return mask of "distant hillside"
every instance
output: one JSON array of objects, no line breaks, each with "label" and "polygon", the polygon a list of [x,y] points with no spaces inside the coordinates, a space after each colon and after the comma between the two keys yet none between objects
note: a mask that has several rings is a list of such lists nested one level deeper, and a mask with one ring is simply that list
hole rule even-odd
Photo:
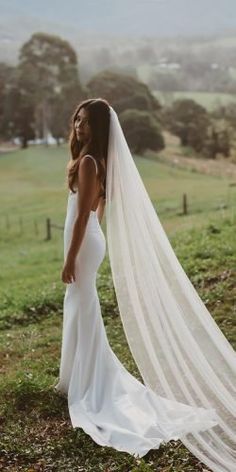
[{"label": "distant hillside", "polygon": [[[169,73],[171,69],[175,80],[176,73],[172,68],[180,64],[182,68],[192,62],[204,60],[205,64],[217,63],[222,70],[220,82],[229,86],[223,91],[219,86],[212,91],[234,93],[225,79],[228,72],[232,80],[236,75],[236,70],[233,65],[236,54],[236,0],[177,0],[105,0],[86,0],[71,0],[67,2],[60,0],[43,0],[39,2],[35,0],[0,0],[0,61],[17,64],[19,50],[23,43],[28,40],[33,33],[38,31],[56,34],[70,41],[78,55],[81,79],[84,84],[95,74],[105,68],[120,70],[138,77],[149,85],[152,90],[166,90],[160,85],[159,70]],[[193,88],[191,83],[186,90],[210,91],[208,86],[195,84]],[[186,75],[184,70],[184,78],[177,78],[179,83],[184,83]],[[171,90],[180,90],[179,86],[174,85]],[[213,83],[210,76],[208,82]]]}]

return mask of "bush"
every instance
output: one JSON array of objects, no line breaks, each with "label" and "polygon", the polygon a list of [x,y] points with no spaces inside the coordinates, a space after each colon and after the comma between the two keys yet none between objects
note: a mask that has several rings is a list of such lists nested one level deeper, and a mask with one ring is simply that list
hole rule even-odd
[{"label": "bush", "polygon": [[207,137],[208,128],[210,121],[206,109],[191,99],[184,99],[180,100],[176,100],[170,109],[166,113],[165,118],[167,125],[171,132],[180,138],[181,144],[183,146],[190,146],[198,152],[202,150],[204,146],[204,143]]},{"label": "bush", "polygon": [[157,121],[155,117],[149,112],[132,109],[128,109],[120,114],[120,120],[125,136],[130,147],[133,152],[140,153],[147,149],[158,151],[165,147],[164,139]]}]

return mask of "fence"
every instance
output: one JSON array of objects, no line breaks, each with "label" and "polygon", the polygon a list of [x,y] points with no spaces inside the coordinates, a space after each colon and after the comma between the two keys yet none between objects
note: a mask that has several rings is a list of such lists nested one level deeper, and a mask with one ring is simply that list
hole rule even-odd
[{"label": "fence", "polygon": [[59,225],[54,223],[52,223],[50,218],[47,218],[46,221],[46,238],[45,238],[47,241],[52,239],[52,229],[53,227],[57,229],[64,230],[64,226]]},{"label": "fence", "polygon": [[[5,219],[5,224],[1,225],[9,232],[14,231],[16,235],[24,235],[26,232],[38,236],[44,235],[43,239],[46,241],[50,241],[53,236],[53,229],[64,231],[64,226],[53,222],[51,218],[47,216],[46,220],[40,222],[36,219],[29,221],[20,216],[13,221],[8,215],[3,215],[2,224]],[[175,202],[173,206],[169,207],[165,204],[157,203],[157,211],[160,216],[171,216],[176,215],[181,216],[194,215],[195,213],[199,213],[199,209],[200,201],[196,202],[193,198],[185,193],[183,193],[180,202]],[[226,210],[232,210],[233,219],[235,219],[236,203],[236,196],[234,191],[232,195],[233,188],[236,188],[236,182],[232,182],[228,184],[228,190],[224,197],[224,202],[218,203],[212,200],[210,206],[206,209],[202,207],[201,210],[203,213],[208,211],[213,212],[219,210],[223,212]]]}]

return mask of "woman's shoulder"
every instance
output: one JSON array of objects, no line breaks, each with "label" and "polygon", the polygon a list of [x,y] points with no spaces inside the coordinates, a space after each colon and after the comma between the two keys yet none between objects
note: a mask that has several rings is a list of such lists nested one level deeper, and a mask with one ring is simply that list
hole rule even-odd
[{"label": "woman's shoulder", "polygon": [[83,166],[87,166],[88,159],[86,158],[89,158],[93,160],[96,167],[96,173],[98,172],[98,168],[97,161],[94,156],[93,156],[90,154],[85,154],[81,159],[81,163],[79,163]]}]

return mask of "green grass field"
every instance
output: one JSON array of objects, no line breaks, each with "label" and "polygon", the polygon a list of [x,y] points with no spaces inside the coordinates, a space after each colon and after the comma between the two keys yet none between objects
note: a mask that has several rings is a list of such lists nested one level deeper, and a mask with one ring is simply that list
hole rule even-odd
[{"label": "green grass field", "polygon": [[[141,460],[136,460],[127,454],[117,452],[112,449],[98,446],[81,429],[73,430],[69,420],[66,400],[55,394],[52,388],[58,375],[61,341],[63,296],[65,287],[60,280],[63,257],[63,231],[53,229],[52,240],[46,241],[45,221],[48,216],[56,223],[63,225],[66,211],[67,191],[65,184],[65,168],[69,154],[65,147],[57,148],[38,147],[18,151],[0,156],[0,195],[1,201],[0,224],[1,229],[0,274],[0,356],[1,362],[0,407],[0,447],[3,452],[0,462],[0,469],[8,471],[27,471],[134,472],[158,471],[167,472],[194,472],[203,470],[203,465],[178,441],[172,441],[155,452],[151,451]],[[236,346],[235,320],[236,252],[235,229],[236,190],[230,187],[227,179],[213,177],[175,168],[137,156],[135,160],[149,195],[179,259],[194,285],[222,330],[234,347]],[[112,348],[130,372],[141,379],[127,345],[118,311],[107,254],[99,270],[97,284],[104,322]],[[182,193],[187,192],[189,204],[189,215],[182,216]],[[102,225],[105,233],[105,218]]]},{"label": "green grass field", "polygon": [[153,93],[163,106],[170,105],[174,100],[183,99],[191,99],[203,106],[209,111],[211,111],[221,106],[227,105],[231,103],[236,103],[236,98],[235,94],[223,93],[199,92],[191,92],[187,91],[175,92],[167,92],[153,91]]}]

